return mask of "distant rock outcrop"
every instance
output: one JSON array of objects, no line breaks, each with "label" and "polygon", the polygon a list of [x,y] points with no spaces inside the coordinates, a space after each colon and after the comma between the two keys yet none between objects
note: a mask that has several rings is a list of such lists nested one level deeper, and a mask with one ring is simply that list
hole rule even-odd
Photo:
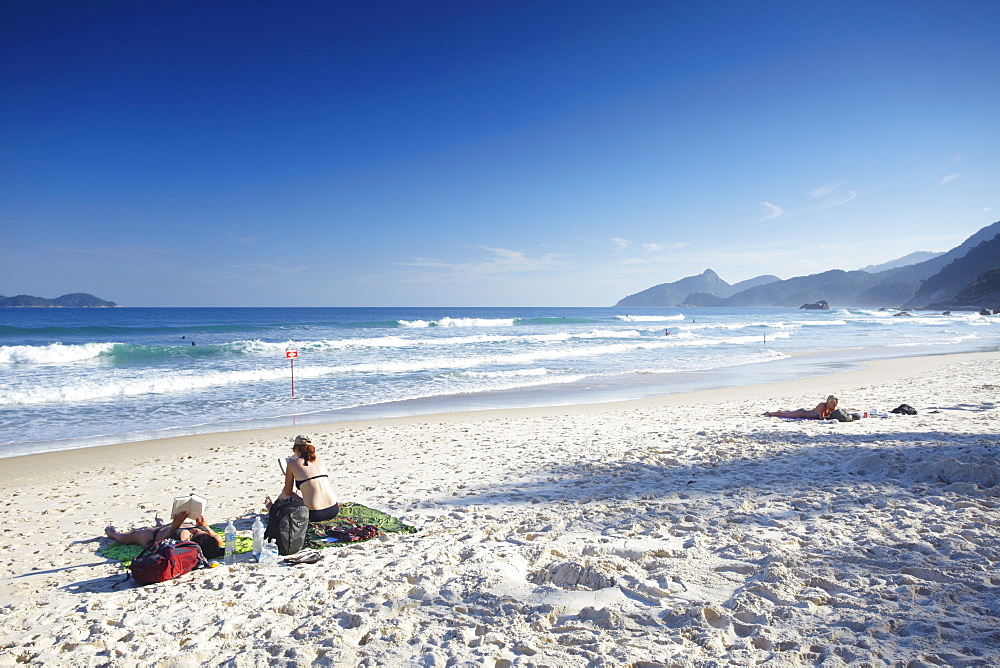
[{"label": "distant rock outcrop", "polygon": [[825,300],[821,300],[814,303],[808,304],[804,304],[798,308],[800,309],[815,310],[829,310],[830,308],[829,304]]},{"label": "distant rock outcrop", "polygon": [[117,307],[116,303],[100,299],[88,293],[70,293],[54,299],[50,299],[26,295],[19,295],[11,297],[0,296],[0,307]]}]

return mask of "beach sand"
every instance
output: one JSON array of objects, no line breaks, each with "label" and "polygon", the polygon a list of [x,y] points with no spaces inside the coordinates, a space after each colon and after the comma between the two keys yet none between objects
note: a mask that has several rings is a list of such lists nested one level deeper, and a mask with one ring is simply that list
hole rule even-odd
[{"label": "beach sand", "polygon": [[[1000,352],[877,361],[864,370],[784,383],[693,393],[618,404],[471,413],[186,437],[0,460],[0,564],[0,665],[27,663],[64,666],[205,665],[636,666],[811,665],[1000,666],[1000,407]],[[98,555],[105,524],[145,526],[179,494],[195,491],[209,499],[209,521],[239,517],[243,533],[265,495],[280,491],[277,458],[287,456],[295,433],[309,432],[332,470],[341,498],[383,510],[420,529],[416,534],[388,534],[367,543],[326,549],[319,564],[263,568],[243,558],[234,566],[199,570],[166,583],[141,588],[123,580],[119,565]],[[761,416],[768,409],[811,407],[833,392],[846,410],[889,410],[904,402],[916,407],[919,415],[864,419],[856,422],[792,421]]]}]

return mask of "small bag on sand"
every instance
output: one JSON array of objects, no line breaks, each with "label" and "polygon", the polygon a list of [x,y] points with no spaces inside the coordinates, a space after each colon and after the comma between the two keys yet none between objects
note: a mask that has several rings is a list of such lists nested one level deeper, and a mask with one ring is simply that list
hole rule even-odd
[{"label": "small bag on sand", "polygon": [[841,422],[849,422],[854,420],[853,416],[841,409],[837,409],[832,411],[827,419],[835,419]]},{"label": "small bag on sand", "polygon": [[916,415],[917,411],[913,407],[909,405],[904,403],[889,412],[896,414]]},{"label": "small bag on sand", "polygon": [[278,547],[278,552],[281,556],[298,553],[304,546],[309,526],[309,511],[307,507],[299,496],[294,495],[288,498],[276,501],[270,506],[268,521],[265,533],[265,540],[274,540]]},{"label": "small bag on sand", "polygon": [[338,542],[353,542],[369,540],[378,536],[379,532],[378,527],[371,525],[356,525],[345,527],[329,527],[325,530],[325,534],[329,537],[337,539]]}]

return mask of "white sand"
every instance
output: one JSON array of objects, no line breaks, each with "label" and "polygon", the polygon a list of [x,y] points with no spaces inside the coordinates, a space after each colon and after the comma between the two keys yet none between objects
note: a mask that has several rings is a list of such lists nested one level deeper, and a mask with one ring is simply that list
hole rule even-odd
[{"label": "white sand", "polygon": [[[0,539],[0,666],[23,662],[51,665],[341,665],[345,666],[818,665],[1000,665],[1000,467],[999,353],[876,362],[869,369],[817,379],[603,406],[450,415],[308,428],[325,459],[344,476],[336,482],[343,498],[385,510],[420,528],[416,535],[390,535],[353,547],[329,548],[320,564],[264,569],[245,561],[143,588],[124,584],[116,564],[96,555],[105,523],[146,525],[176,494],[195,490],[209,498],[211,522],[257,509],[263,496],[280,488],[276,458],[288,454],[294,428],[204,436],[1,460]],[[920,415],[837,423],[762,418],[767,409],[812,407],[829,392],[840,394],[843,408],[888,410],[905,401]]]}]

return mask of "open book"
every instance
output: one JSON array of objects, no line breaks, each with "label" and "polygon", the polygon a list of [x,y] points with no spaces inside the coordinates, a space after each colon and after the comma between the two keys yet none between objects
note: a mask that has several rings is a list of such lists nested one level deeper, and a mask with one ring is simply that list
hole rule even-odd
[{"label": "open book", "polygon": [[199,496],[192,494],[188,496],[174,497],[171,513],[171,517],[175,517],[179,512],[187,511],[190,518],[194,519],[203,514],[206,506],[206,500]]}]

